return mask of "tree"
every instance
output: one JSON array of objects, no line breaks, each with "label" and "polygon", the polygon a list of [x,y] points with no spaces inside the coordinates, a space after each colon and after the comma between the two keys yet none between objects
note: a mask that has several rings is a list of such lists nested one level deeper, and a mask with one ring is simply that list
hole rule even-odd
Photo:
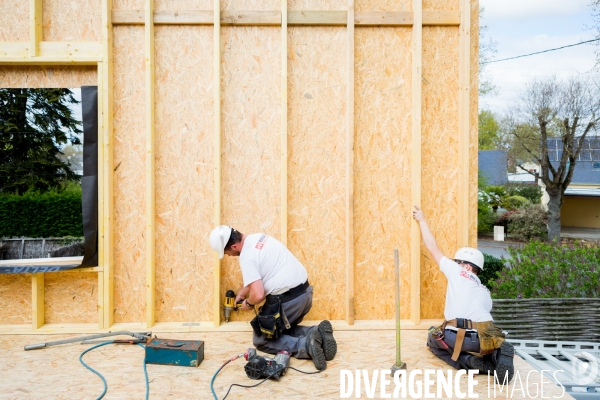
[{"label": "tree", "polygon": [[485,68],[487,64],[497,53],[497,43],[492,39],[487,39],[486,34],[488,27],[480,22],[483,21],[485,9],[484,7],[480,7],[479,12],[479,19],[480,23],[479,30],[479,88],[479,96],[492,95],[496,93],[496,87],[493,83],[491,77],[486,72]]},{"label": "tree", "polygon": [[[583,143],[588,135],[597,129],[600,122],[600,88],[596,79],[581,77],[572,77],[561,80],[554,78],[535,79],[529,82],[522,93],[519,104],[511,110],[509,118],[510,124],[509,131],[513,138],[540,167],[540,172],[530,172],[525,170],[521,163],[518,167],[542,181],[550,198],[548,206],[549,215],[548,228],[548,239],[560,239],[560,214],[564,193],[571,181]],[[563,149],[559,156],[558,161],[552,162],[548,147],[548,139],[556,134],[561,140]]]},{"label": "tree", "polygon": [[60,146],[69,143],[73,145],[82,144],[79,136],[82,132],[79,121],[75,119],[69,105],[78,103],[70,89],[0,89],[0,192],[19,194],[31,189],[43,192],[53,188],[60,188],[63,183],[80,179],[71,170],[69,164],[57,158],[61,153]]},{"label": "tree", "polygon": [[494,150],[499,148],[500,137],[499,136],[499,124],[493,112],[488,110],[482,110],[479,112],[478,127],[478,138],[479,150]]}]

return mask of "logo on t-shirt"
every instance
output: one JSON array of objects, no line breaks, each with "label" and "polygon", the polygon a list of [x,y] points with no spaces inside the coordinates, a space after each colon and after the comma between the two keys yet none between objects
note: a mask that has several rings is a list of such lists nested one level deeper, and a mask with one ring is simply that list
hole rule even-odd
[{"label": "logo on t-shirt", "polygon": [[261,250],[264,246],[264,245],[268,239],[268,236],[266,235],[262,235],[258,241],[255,246],[255,248]]}]

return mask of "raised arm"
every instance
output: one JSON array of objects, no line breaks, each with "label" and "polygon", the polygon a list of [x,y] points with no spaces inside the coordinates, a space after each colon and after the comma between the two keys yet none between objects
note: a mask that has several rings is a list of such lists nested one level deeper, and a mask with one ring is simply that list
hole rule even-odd
[{"label": "raised arm", "polygon": [[424,215],[421,209],[415,205],[413,212],[413,217],[419,224],[424,244],[427,248],[437,264],[439,265],[441,259],[444,255],[439,248],[435,239],[428,225]]}]

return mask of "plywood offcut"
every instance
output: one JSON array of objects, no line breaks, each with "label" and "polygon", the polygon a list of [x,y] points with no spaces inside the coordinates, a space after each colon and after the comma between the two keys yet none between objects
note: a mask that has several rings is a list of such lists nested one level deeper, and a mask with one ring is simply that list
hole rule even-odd
[{"label": "plywood offcut", "polygon": [[[222,34],[222,223],[228,224],[246,234],[264,232],[278,239],[281,234],[279,216],[281,159],[280,155],[281,97],[281,69],[280,64],[281,40],[280,29],[273,27],[222,27]],[[242,286],[242,278],[237,259],[225,257],[221,271],[221,299],[229,288],[235,290]]]},{"label": "plywood offcut", "polygon": [[[430,226],[440,248],[446,256],[451,257],[457,249],[456,228],[458,209],[457,201],[458,153],[458,27],[423,27],[423,98],[422,185],[423,201],[421,205]],[[422,244],[421,285],[421,318],[442,318],[445,300],[446,279],[435,262],[430,256],[426,248]]]},{"label": "plywood offcut", "polygon": [[76,1],[54,0],[43,0],[43,40],[48,41],[102,41],[101,29],[102,21],[102,0],[80,0]]},{"label": "plywood offcut", "polygon": [[4,41],[8,42],[25,41],[29,41],[29,1],[19,0],[2,0],[0,3],[0,42]]},{"label": "plywood offcut", "polygon": [[288,66],[288,130],[289,134],[288,183],[288,246],[308,270],[310,283],[314,286],[313,308],[306,319],[345,319],[345,180],[346,160],[345,156],[346,74],[346,29],[342,27],[294,27],[289,29]]},{"label": "plywood offcut", "polygon": [[145,185],[144,176],[145,172],[144,102],[145,98],[144,75],[144,49],[142,45],[144,38],[144,28],[136,26],[119,26],[114,28],[114,84],[113,88],[114,102],[114,176],[114,261],[114,322],[137,322],[145,320],[145,243],[144,238],[145,216]]},{"label": "plywood offcut", "polygon": [[31,274],[22,274],[14,275],[2,274],[0,277],[0,325],[9,324],[30,324],[32,319],[31,304],[32,299]]},{"label": "plywood offcut", "polygon": [[356,31],[355,136],[355,278],[355,301],[356,319],[393,319],[395,314],[395,277],[393,249],[398,247],[401,270],[401,301],[403,305],[401,318],[410,318],[409,300],[410,296],[410,267],[411,169],[411,97],[412,85],[411,42],[412,36],[410,28],[361,28]]},{"label": "plywood offcut", "polygon": [[212,43],[213,29],[208,26],[183,27],[179,26],[157,26],[155,36],[156,70],[155,112],[156,164],[155,180],[156,188],[156,316],[158,322],[208,321],[212,318],[212,297],[213,253],[208,242],[208,234],[212,229],[213,163],[212,133],[213,129],[212,64],[204,61],[212,57],[213,47]]},{"label": "plywood offcut", "polygon": [[98,319],[97,305],[98,293],[97,274],[86,272],[69,272],[67,273],[47,273],[44,278],[45,282],[45,304],[44,308],[45,320],[46,324],[61,323],[95,323]]}]

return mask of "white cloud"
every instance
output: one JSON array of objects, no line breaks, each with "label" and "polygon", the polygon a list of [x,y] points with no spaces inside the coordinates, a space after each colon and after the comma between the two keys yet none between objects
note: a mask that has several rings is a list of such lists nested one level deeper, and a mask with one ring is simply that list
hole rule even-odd
[{"label": "white cloud", "polygon": [[561,16],[578,13],[583,11],[590,6],[590,0],[480,0],[480,6],[485,8],[484,17],[488,21],[493,19],[502,18],[507,18],[516,19],[554,15]]}]

